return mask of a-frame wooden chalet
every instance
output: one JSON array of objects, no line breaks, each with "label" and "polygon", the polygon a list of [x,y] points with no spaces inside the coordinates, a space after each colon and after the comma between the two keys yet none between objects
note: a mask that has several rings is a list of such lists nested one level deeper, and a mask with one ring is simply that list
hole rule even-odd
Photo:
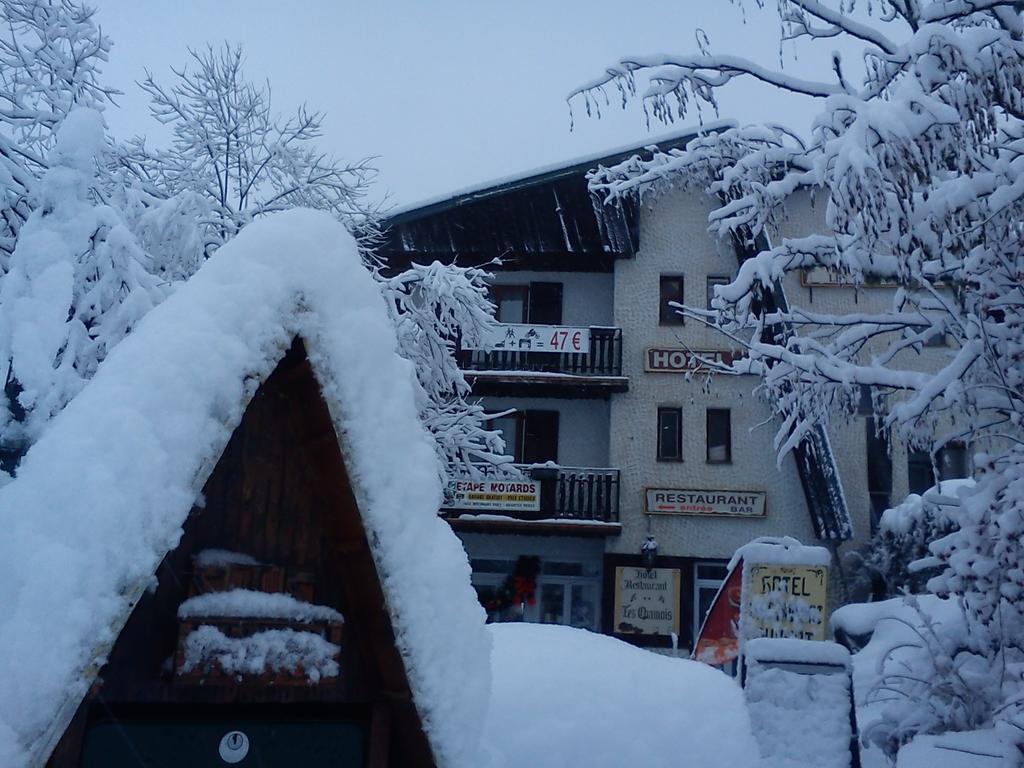
[{"label": "a-frame wooden chalet", "polygon": [[130,766],[472,766],[489,683],[489,644],[461,546],[436,513],[441,498],[434,447],[416,417],[414,371],[398,355],[383,301],[343,228],[322,215],[297,211],[253,225],[143,321],[27,456],[16,479],[0,491],[0,520],[14,535],[0,549],[0,606],[0,764],[87,768]]}]

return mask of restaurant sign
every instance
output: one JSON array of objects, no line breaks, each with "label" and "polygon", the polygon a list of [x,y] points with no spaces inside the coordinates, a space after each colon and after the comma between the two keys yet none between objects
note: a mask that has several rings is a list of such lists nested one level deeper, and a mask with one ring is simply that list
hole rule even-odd
[{"label": "restaurant sign", "polygon": [[672,489],[648,488],[646,492],[646,513],[653,514],[701,515],[743,517],[764,517],[766,513],[766,493],[757,491]]},{"label": "restaurant sign", "polygon": [[481,334],[476,344],[463,340],[462,349],[471,350],[517,352],[537,352],[583,354],[588,354],[590,349],[590,328],[526,324],[495,324]]},{"label": "restaurant sign", "polygon": [[744,611],[746,623],[744,633],[748,639],[756,637],[786,637],[813,640],[824,640],[827,603],[828,568],[823,566],[783,565],[750,563],[747,579],[747,605]]},{"label": "restaurant sign", "polygon": [[540,490],[538,481],[522,479],[486,479],[478,480],[454,479],[449,481],[445,491],[444,506],[450,509],[473,510],[528,511],[540,511]]},{"label": "restaurant sign", "polygon": [[706,370],[713,371],[714,369],[707,366],[704,361],[711,361],[715,363],[728,366],[741,357],[739,353],[727,350],[693,350],[673,348],[647,348],[645,358],[645,372],[685,373]]},{"label": "restaurant sign", "polygon": [[648,568],[633,566],[620,566],[615,569],[614,614],[613,632],[618,634],[637,635],[678,635],[680,631],[680,590],[681,570],[672,568]]}]

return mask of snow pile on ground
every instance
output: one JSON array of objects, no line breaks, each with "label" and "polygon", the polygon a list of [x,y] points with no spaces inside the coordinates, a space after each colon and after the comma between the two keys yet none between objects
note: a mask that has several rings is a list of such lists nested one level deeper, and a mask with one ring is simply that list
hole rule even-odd
[{"label": "snow pile on ground", "polygon": [[101,365],[95,377],[54,421],[22,462],[17,478],[0,491],[0,688],[0,765],[16,767],[52,748],[163,556],[179,542],[183,522],[260,382],[270,374],[296,334],[302,337],[335,423],[417,705],[440,766],[477,766],[476,743],[488,698],[490,638],[484,628],[484,614],[471,587],[469,561],[453,532],[436,514],[442,499],[435,446],[418,419],[414,366],[397,355],[395,333],[378,287],[361,263],[352,236],[327,214],[296,210],[257,221],[221,249],[187,284],[146,316]]},{"label": "snow pile on ground", "polygon": [[179,618],[211,617],[239,617],[292,620],[301,622],[320,621],[343,621],[341,613],[328,606],[310,604],[283,593],[268,593],[245,589],[234,589],[226,591],[206,593],[189,598],[180,605],[178,611]]},{"label": "snow pile on ground", "polygon": [[484,746],[493,768],[594,768],[712,766],[756,768],[758,755],[740,688],[732,678],[702,663],[659,655],[589,631],[559,626],[527,624],[498,624],[489,626],[493,640],[493,691],[484,733]]},{"label": "snow pile on ground", "polygon": [[1005,735],[990,729],[975,731],[945,734],[937,736],[919,736],[901,749],[898,755],[896,768],[1016,768],[1020,765],[1021,753]]},{"label": "snow pile on ground", "polygon": [[[753,729],[762,757],[761,768],[849,768],[851,738],[849,675],[849,651],[835,643],[805,640],[765,638],[748,641],[746,648],[747,671],[744,692]],[[791,662],[835,666],[835,671],[796,671]],[[784,663],[778,667],[770,665],[767,660]]]},{"label": "snow pile on ground", "polygon": [[227,636],[213,626],[203,625],[190,632],[185,638],[182,671],[189,672],[198,668],[208,673],[215,663],[226,674],[250,675],[257,676],[267,671],[296,673],[300,668],[313,684],[324,678],[336,677],[340,672],[336,659],[341,647],[328,641],[316,633],[285,628],[259,631],[247,636],[235,638]]},{"label": "snow pile on ground", "polygon": [[[968,646],[965,619],[957,601],[931,595],[919,595],[872,603],[847,605],[835,610],[830,623],[834,632],[842,632],[855,639],[870,636],[870,640],[852,657],[854,688],[858,723],[863,742],[862,759],[863,768],[888,768],[892,765],[885,752],[897,752],[898,768],[1001,768],[1019,765],[1020,755],[1013,743],[1020,740],[1020,733],[999,731],[1009,725],[971,731],[973,723],[991,721],[989,688],[999,685],[998,672],[980,657],[965,650]],[[1007,669],[1011,682],[1015,673]]]}]

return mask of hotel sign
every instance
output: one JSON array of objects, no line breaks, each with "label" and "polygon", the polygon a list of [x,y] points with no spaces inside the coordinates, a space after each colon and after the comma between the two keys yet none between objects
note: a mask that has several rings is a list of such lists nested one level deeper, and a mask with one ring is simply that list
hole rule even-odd
[{"label": "hotel sign", "polygon": [[705,370],[715,370],[706,366],[701,360],[708,360],[725,365],[732,365],[734,361],[741,358],[741,354],[733,351],[725,350],[690,350],[674,348],[647,348],[645,358],[645,372],[684,373]]},{"label": "hotel sign", "polygon": [[540,490],[538,481],[522,479],[493,479],[475,480],[451,479],[445,491],[444,508],[466,510],[517,511],[529,511],[536,512],[540,510]]},{"label": "hotel sign", "polygon": [[649,514],[703,515],[741,517],[764,517],[766,513],[766,493],[757,491],[671,489],[656,488],[647,488],[646,493],[646,503],[645,510]]},{"label": "hotel sign", "polygon": [[680,592],[681,570],[671,568],[648,568],[631,566],[615,568],[615,583],[613,625],[613,633],[631,635],[678,635],[680,631]]},{"label": "hotel sign", "polygon": [[806,566],[750,563],[747,579],[747,604],[744,611],[747,620],[745,632],[747,638],[760,637],[787,637],[814,640],[824,640],[827,609],[828,568],[823,566]]},{"label": "hotel sign", "polygon": [[588,354],[590,350],[590,328],[570,327],[547,325],[519,324],[495,324],[482,334],[477,344],[463,342],[462,348],[469,350],[516,352],[539,352],[581,354]]}]

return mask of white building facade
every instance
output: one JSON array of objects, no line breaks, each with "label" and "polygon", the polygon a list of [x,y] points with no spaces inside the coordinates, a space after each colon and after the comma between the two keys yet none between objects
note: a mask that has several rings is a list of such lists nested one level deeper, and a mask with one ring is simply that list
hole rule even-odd
[{"label": "white building facade", "polygon": [[[707,232],[707,216],[714,202],[693,190],[670,190],[638,205],[600,209],[587,192],[586,170],[633,155],[635,147],[395,214],[383,255],[397,267],[408,261],[446,260],[474,266],[501,257],[491,285],[499,322],[516,327],[506,347],[461,352],[467,377],[502,431],[527,483],[517,497],[479,485],[443,511],[469,551],[478,593],[493,620],[526,620],[575,625],[615,635],[642,645],[689,647],[735,549],[758,536],[789,536],[847,551],[870,536],[873,517],[890,502],[920,487],[931,468],[909,463],[906,447],[880,444],[869,427],[870,411],[853,415],[828,436],[832,456],[819,453],[801,467],[791,454],[778,463],[772,441],[776,428],[751,376],[724,376],[697,369],[693,354],[727,357],[736,352],[726,337],[670,310],[669,300],[704,308],[715,285],[732,279],[740,262],[734,247]],[[891,289],[838,286],[810,275],[786,283],[787,296],[823,309],[888,303]],[[788,224],[793,233],[812,230],[822,217],[807,198],[795,199]],[[536,351],[523,339],[530,330],[568,344],[564,352]],[[653,581],[642,578],[652,565],[659,575]]]}]

